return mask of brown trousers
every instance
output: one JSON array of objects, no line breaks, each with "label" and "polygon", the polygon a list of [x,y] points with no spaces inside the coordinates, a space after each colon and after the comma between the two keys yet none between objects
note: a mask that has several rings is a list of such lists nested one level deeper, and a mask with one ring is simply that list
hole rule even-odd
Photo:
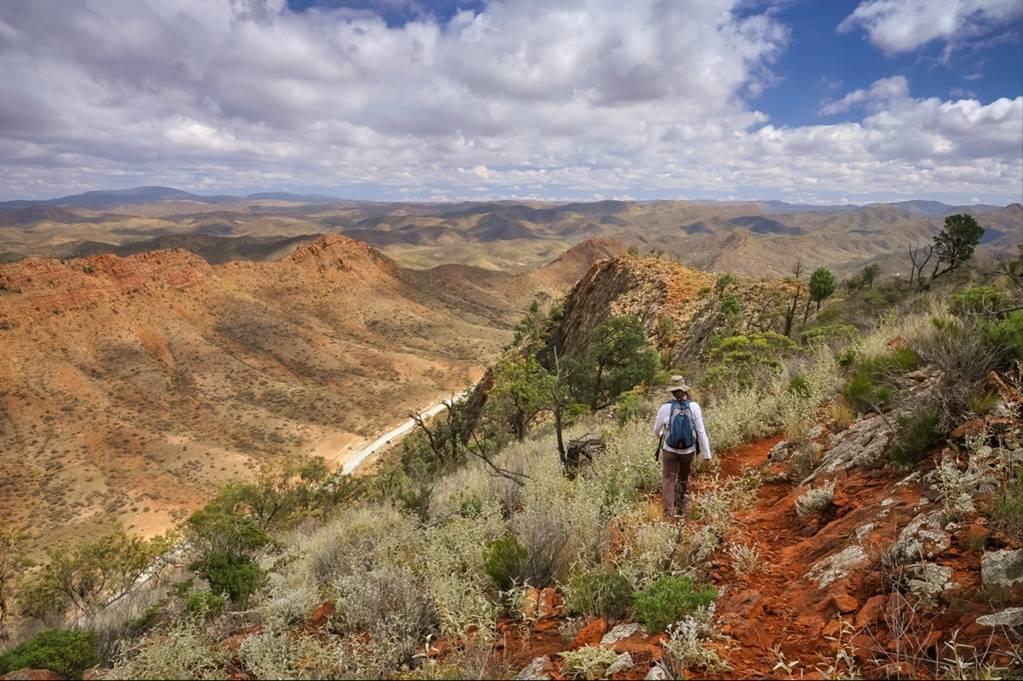
[{"label": "brown trousers", "polygon": [[663,511],[666,519],[671,519],[675,517],[676,513],[681,514],[683,510],[690,472],[695,453],[681,455],[661,449],[662,475],[662,499]]}]

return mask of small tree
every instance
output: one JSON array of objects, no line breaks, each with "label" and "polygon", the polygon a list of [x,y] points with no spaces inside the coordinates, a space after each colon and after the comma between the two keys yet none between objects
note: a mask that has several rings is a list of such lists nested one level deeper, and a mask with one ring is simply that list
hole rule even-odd
[{"label": "small tree", "polygon": [[881,270],[880,265],[873,263],[867,266],[860,272],[860,280],[865,287],[869,289],[872,288],[873,283],[880,274]]},{"label": "small tree", "polygon": [[823,301],[834,294],[837,287],[837,283],[833,273],[824,267],[820,267],[812,274],[809,285],[810,300],[815,301],[817,311],[819,311]]},{"label": "small tree", "polygon": [[577,366],[577,378],[591,408],[595,411],[610,404],[623,392],[642,382],[651,380],[659,367],[659,358],[657,352],[648,346],[645,329],[640,319],[636,315],[610,316],[595,328],[591,336],[589,348]]},{"label": "small tree", "polygon": [[531,356],[515,357],[502,361],[499,365],[493,389],[488,400],[488,405],[498,417],[507,423],[512,433],[520,442],[524,440],[530,423],[537,415],[548,407],[551,382],[555,379]]},{"label": "small tree", "polygon": [[937,259],[931,278],[933,280],[959,267],[971,258],[985,231],[970,214],[956,214],[945,217],[944,228],[934,237],[933,246]]},{"label": "small tree", "polygon": [[129,589],[154,562],[157,557],[169,548],[171,541],[169,537],[149,541],[129,536],[120,530],[111,534],[73,548],[59,546],[49,551],[49,561],[40,573],[28,582],[20,599],[23,611],[36,618],[45,619],[52,614],[62,618],[69,612],[89,618],[111,598]]},{"label": "small tree", "polygon": [[800,279],[803,269],[803,264],[801,259],[797,259],[792,270],[792,276],[790,280],[795,286],[792,298],[789,306],[785,313],[784,334],[786,337],[790,337],[799,299],[801,294],[803,285]]},{"label": "small tree", "polygon": [[911,264],[909,283],[911,286],[915,280],[920,288],[924,287],[924,279],[923,270],[934,255],[934,247],[931,245],[920,245],[914,244],[909,247],[908,251]]}]

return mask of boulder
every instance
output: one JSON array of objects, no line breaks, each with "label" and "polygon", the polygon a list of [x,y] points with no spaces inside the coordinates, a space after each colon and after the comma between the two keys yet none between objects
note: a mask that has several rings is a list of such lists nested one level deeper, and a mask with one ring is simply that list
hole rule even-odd
[{"label": "boulder", "polygon": [[549,656],[543,656],[535,658],[513,678],[517,681],[537,681],[550,679],[545,670],[551,661]]},{"label": "boulder", "polygon": [[523,596],[521,606],[522,617],[527,620],[537,620],[554,618],[560,615],[564,606],[564,598],[552,587],[541,589],[534,587],[529,587]]},{"label": "boulder", "polygon": [[0,676],[0,680],[5,681],[41,681],[62,680],[64,677],[49,670],[31,669],[26,669],[19,670]]},{"label": "boulder", "polygon": [[607,646],[612,646],[621,641],[639,632],[643,629],[642,625],[638,623],[617,625],[601,638],[600,645]]},{"label": "boulder", "polygon": [[868,561],[868,556],[860,545],[851,545],[840,551],[820,560],[811,567],[805,577],[815,582],[821,587],[826,587],[837,580],[849,575],[852,569]]},{"label": "boulder", "polygon": [[1003,550],[983,553],[981,560],[981,573],[982,581],[985,586],[995,585],[1008,587],[1023,580],[1023,549],[1018,550]]},{"label": "boulder", "polygon": [[788,441],[781,441],[773,447],[771,449],[768,453],[768,460],[773,461],[783,461],[789,457],[791,445]]},{"label": "boulder", "polygon": [[861,630],[869,626],[873,626],[879,619],[882,614],[887,602],[887,596],[883,594],[870,597],[864,604],[857,614],[855,620],[855,626],[857,630]]},{"label": "boulder", "polygon": [[975,620],[979,624],[990,627],[1023,627],[1023,607],[1011,607],[999,612],[979,617]]},{"label": "boulder", "polygon": [[909,566],[907,570],[908,577],[907,586],[910,592],[924,603],[935,604],[938,595],[950,586],[953,568],[928,562],[921,562]]},{"label": "boulder", "polygon": [[660,665],[653,665],[644,678],[645,681],[665,681],[670,677]]},{"label": "boulder", "polygon": [[606,670],[605,675],[609,678],[615,674],[629,670],[634,667],[634,663],[632,657],[629,652],[624,652],[617,657]]},{"label": "boulder", "polygon": [[839,613],[845,614],[855,611],[859,606],[857,599],[843,592],[839,592],[832,596],[831,600],[831,604],[837,609]]},{"label": "boulder", "polygon": [[609,626],[608,621],[604,618],[599,618],[584,626],[576,635],[573,640],[571,647],[573,650],[587,646],[595,646],[599,644],[603,636],[607,633]]},{"label": "boulder", "polygon": [[310,615],[307,621],[307,626],[316,629],[323,627],[334,615],[336,608],[334,601],[327,600],[314,610]]},{"label": "boulder", "polygon": [[951,545],[951,538],[944,528],[943,509],[938,509],[931,512],[918,515],[907,525],[900,532],[893,548],[895,555],[899,562],[907,563],[924,559],[930,559],[946,550]]}]

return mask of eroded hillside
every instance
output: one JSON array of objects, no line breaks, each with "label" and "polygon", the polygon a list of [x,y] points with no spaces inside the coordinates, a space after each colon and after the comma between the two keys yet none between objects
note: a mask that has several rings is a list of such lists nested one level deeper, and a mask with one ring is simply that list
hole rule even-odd
[{"label": "eroded hillside", "polygon": [[41,545],[85,535],[117,522],[146,535],[167,529],[227,481],[245,477],[260,461],[290,453],[318,455],[337,465],[348,447],[377,432],[410,409],[420,409],[470,384],[510,338],[510,328],[534,295],[560,296],[596,259],[623,247],[606,243],[584,248],[536,272],[514,275],[464,268],[456,272],[403,270],[372,247],[333,235],[302,246],[283,259],[267,263],[233,262],[215,266],[185,250],[154,251],[121,258],[109,254],[65,261],[31,259],[0,267],[0,476],[0,516],[17,523],[28,518]]}]

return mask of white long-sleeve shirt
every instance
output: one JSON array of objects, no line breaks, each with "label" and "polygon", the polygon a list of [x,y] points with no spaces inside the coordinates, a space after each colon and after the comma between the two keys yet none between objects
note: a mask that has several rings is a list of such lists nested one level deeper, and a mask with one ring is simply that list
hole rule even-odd
[{"label": "white long-sleeve shirt", "polygon": [[[659,408],[656,416],[653,430],[655,436],[662,440],[662,449],[678,454],[688,454],[693,452],[695,448],[687,450],[676,450],[663,444],[663,438],[670,425],[671,410],[674,402],[667,402]],[[702,418],[702,411],[698,403],[690,400],[689,405],[692,414],[693,428],[698,438],[699,450],[703,458],[709,460],[712,456],[711,450]]]}]

